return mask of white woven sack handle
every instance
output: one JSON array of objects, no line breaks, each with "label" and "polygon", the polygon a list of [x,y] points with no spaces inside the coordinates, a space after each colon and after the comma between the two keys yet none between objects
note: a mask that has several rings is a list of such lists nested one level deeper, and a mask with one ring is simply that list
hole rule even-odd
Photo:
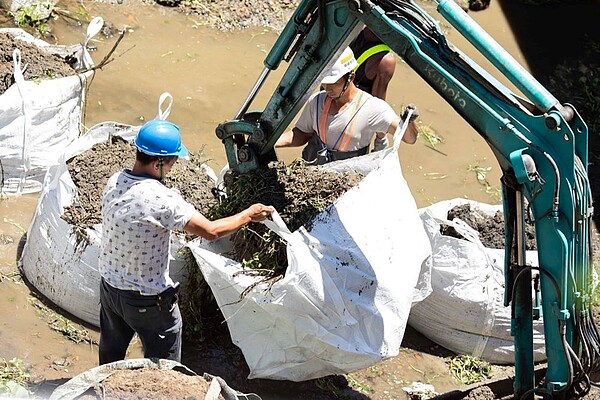
[{"label": "white woven sack handle", "polygon": [[264,224],[275,233],[287,242],[291,240],[292,233],[286,225],[276,210],[271,214],[270,218],[265,219],[262,223]]},{"label": "white woven sack handle", "polygon": [[87,28],[82,45],[81,44],[80,57],[81,59],[76,67],[77,70],[82,69],[91,69],[94,65],[93,59],[87,50],[87,46],[89,41],[100,32],[104,24],[103,18],[98,16],[92,19]]},{"label": "white woven sack handle", "polygon": [[92,38],[98,34],[104,25],[104,20],[100,17],[96,17],[91,20],[87,28],[85,35],[81,44],[81,48],[77,52],[77,63],[73,67],[76,71],[89,70],[94,66],[94,61],[87,48],[88,43]]},{"label": "white woven sack handle", "polygon": [[87,28],[86,34],[84,38],[83,45],[85,47],[87,47],[87,45],[90,39],[100,32],[104,24],[103,18],[99,16],[92,19]]},{"label": "white woven sack handle", "polygon": [[399,147],[405,132],[410,122],[410,119],[414,111],[412,108],[408,108],[407,114],[402,124],[399,124],[394,133],[393,138],[393,148],[394,152],[398,150]]},{"label": "white woven sack handle", "polygon": [[14,68],[13,72],[16,85],[22,100],[22,109],[24,118],[23,127],[22,157],[23,169],[22,175],[16,193],[19,194],[23,185],[24,185],[27,174],[30,168],[30,163],[28,147],[28,135],[31,115],[30,110],[31,105],[29,101],[27,91],[25,85],[25,81],[21,67],[21,52],[17,47],[13,52],[13,64]]},{"label": "white woven sack handle", "polygon": [[[161,120],[166,120],[170,114],[172,105],[173,103],[173,98],[171,94],[167,92],[163,92],[160,97],[158,103],[158,113],[156,119]],[[162,109],[163,104],[168,98],[169,102],[165,110]]]}]

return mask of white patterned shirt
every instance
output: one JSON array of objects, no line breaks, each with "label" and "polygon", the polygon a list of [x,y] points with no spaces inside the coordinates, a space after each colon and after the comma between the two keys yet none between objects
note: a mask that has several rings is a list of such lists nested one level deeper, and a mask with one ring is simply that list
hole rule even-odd
[{"label": "white patterned shirt", "polygon": [[103,192],[102,203],[103,233],[98,269],[101,275],[110,285],[119,289],[137,291],[145,295],[155,295],[174,285],[169,275],[170,240],[171,230],[183,228],[190,220],[195,210],[194,206],[186,202],[179,193],[166,187],[159,181],[150,177],[134,175],[129,170],[123,170],[110,177]]}]

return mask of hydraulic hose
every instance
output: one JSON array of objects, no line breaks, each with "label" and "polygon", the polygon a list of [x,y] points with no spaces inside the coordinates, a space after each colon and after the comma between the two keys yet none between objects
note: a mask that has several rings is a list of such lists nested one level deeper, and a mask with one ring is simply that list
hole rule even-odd
[{"label": "hydraulic hose", "polygon": [[437,23],[428,15],[423,13],[412,1],[404,0],[381,0],[373,2],[383,8],[391,19],[395,13],[399,17],[403,18],[407,21],[408,25],[420,31],[422,35],[428,37],[436,42],[446,44],[446,41],[444,36],[439,30]]}]

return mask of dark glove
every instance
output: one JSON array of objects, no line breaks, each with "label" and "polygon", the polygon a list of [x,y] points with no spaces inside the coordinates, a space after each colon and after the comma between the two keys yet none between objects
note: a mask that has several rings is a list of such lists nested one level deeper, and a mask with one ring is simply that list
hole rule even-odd
[{"label": "dark glove", "polygon": [[412,103],[407,105],[401,117],[403,121],[405,120],[407,116],[410,109],[414,110],[413,111],[410,118],[410,122],[412,122],[416,120],[419,116],[419,112],[417,106]]},{"label": "dark glove", "polygon": [[389,145],[387,136],[380,138],[376,136],[374,140],[374,146],[373,151],[378,151],[386,149],[388,146]]}]

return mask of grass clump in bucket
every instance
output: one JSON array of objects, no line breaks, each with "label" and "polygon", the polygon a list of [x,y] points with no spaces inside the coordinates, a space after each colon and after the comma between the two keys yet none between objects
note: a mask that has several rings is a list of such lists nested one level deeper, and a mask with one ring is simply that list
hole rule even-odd
[{"label": "grass clump in bucket", "polygon": [[[257,202],[273,206],[278,212],[290,231],[294,231],[305,225],[310,232],[310,224],[315,217],[333,203],[348,190],[357,184],[362,178],[361,174],[348,172],[340,173],[307,166],[303,160],[297,160],[288,165],[281,162],[272,162],[267,166],[231,179],[227,191],[227,195],[222,198],[219,204],[208,211],[208,217],[212,219],[221,218],[239,212]],[[232,235],[232,249],[228,256],[259,274],[269,277],[283,276],[287,267],[286,243],[263,224],[253,223],[244,227]]]}]

